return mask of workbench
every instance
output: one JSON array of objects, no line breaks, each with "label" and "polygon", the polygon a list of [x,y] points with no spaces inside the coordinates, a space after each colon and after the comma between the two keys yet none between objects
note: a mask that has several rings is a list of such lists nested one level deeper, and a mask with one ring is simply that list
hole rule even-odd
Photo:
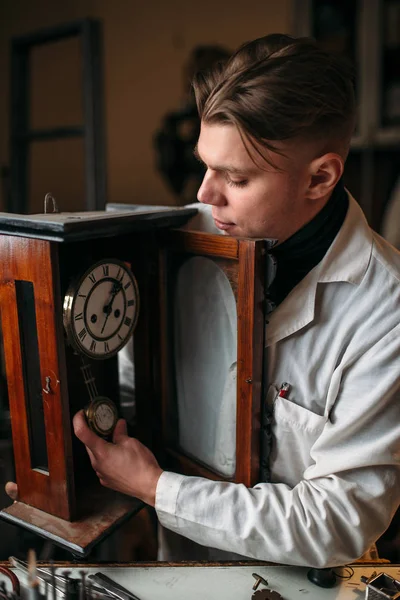
[{"label": "workbench", "polygon": [[[366,585],[360,581],[362,575],[369,577],[374,571],[378,573],[384,572],[396,579],[400,579],[400,565],[382,564],[352,565],[354,573],[349,580],[339,580],[333,589],[324,589],[313,584],[307,578],[307,568],[272,565],[258,562],[234,563],[157,563],[101,564],[54,563],[59,574],[66,570],[71,571],[71,576],[79,578],[82,570],[89,574],[101,572],[122,585],[137,596],[141,600],[252,600],[254,580],[253,573],[257,573],[268,581],[268,588],[279,593],[284,600],[362,600],[365,596]],[[23,586],[26,582],[21,574],[15,570]],[[38,563],[40,567],[49,566],[43,563]],[[261,583],[259,590],[266,589]],[[0,581],[5,579],[0,573]],[[339,573],[344,571],[338,568]]]}]

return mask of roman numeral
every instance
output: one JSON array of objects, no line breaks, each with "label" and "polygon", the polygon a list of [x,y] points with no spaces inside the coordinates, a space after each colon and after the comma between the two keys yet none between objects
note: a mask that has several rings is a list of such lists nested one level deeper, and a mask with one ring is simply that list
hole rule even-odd
[{"label": "roman numeral", "polygon": [[94,340],[92,340],[90,347],[90,351],[95,352],[96,350],[96,341]]},{"label": "roman numeral", "polygon": [[104,341],[104,352],[108,353],[109,351],[109,345],[107,341]]},{"label": "roman numeral", "polygon": [[133,299],[131,300],[129,300],[127,304],[128,307],[133,306],[135,304],[135,300]]},{"label": "roman numeral", "polygon": [[129,281],[128,283],[124,285],[124,289],[126,290],[131,286],[131,282]]},{"label": "roman numeral", "polygon": [[103,265],[103,274],[104,276],[108,276],[109,274],[109,265]]},{"label": "roman numeral", "polygon": [[78,334],[79,337],[81,341],[83,341],[87,334],[87,332],[86,328],[83,328]]},{"label": "roman numeral", "polygon": [[89,278],[93,284],[96,283],[96,278],[94,274],[94,272],[92,272],[89,276]]},{"label": "roman numeral", "polygon": [[82,320],[83,320],[83,313],[81,312],[77,314],[74,317],[75,321]]},{"label": "roman numeral", "polygon": [[79,297],[86,298],[87,296],[88,295],[82,294],[78,294]]},{"label": "roman numeral", "polygon": [[128,317],[126,317],[124,321],[124,324],[128,326],[129,327],[132,322],[132,319]]},{"label": "roman numeral", "polygon": [[117,277],[118,280],[122,282],[124,276],[124,272],[120,267],[118,271],[116,278]]}]

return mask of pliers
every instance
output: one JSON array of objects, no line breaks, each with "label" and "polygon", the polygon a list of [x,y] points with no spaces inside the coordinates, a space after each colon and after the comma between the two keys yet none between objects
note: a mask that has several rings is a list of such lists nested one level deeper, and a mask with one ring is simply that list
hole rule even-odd
[{"label": "pliers", "polygon": [[20,583],[18,578],[13,571],[9,568],[4,566],[0,566],[0,573],[7,576],[11,582],[12,588],[12,590],[15,594],[20,595]]}]

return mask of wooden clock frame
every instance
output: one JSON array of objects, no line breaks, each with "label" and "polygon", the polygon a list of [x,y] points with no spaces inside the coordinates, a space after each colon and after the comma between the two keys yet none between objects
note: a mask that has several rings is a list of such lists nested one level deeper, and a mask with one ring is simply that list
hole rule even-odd
[{"label": "wooden clock frame", "polygon": [[[160,429],[154,439],[161,440],[161,449],[167,468],[189,475],[195,475],[217,480],[225,480],[252,486],[260,480],[260,425],[261,421],[264,362],[265,296],[268,266],[266,241],[239,240],[215,234],[182,230],[170,230],[161,233],[160,250],[160,283],[159,290],[160,306],[159,347],[160,387],[154,396],[159,399],[158,409]],[[196,256],[208,257],[219,266],[228,278],[235,297],[237,309],[237,397],[236,420],[236,469],[233,477],[226,477],[182,451],[177,444],[172,442],[173,436],[168,429],[168,413],[174,394],[174,368],[171,349],[173,330],[170,289],[174,285],[176,274],[176,259],[181,265],[184,260]]]},{"label": "wooden clock frame", "polygon": [[[103,488],[97,480],[84,447],[72,433],[72,416],[89,401],[79,358],[67,344],[63,326],[63,299],[71,281],[100,259],[114,257],[131,265],[140,289],[142,312],[134,337],[142,349],[136,368],[143,396],[151,404],[154,391],[151,360],[151,320],[156,300],[152,289],[157,257],[156,229],[181,225],[197,211],[192,209],[173,209],[156,213],[122,214],[82,213],[75,215],[40,215],[41,220],[33,216],[0,214],[0,304],[3,344],[9,397],[16,476],[19,500],[0,512],[0,517],[50,539],[78,556],[87,555],[95,545],[124,521],[143,507],[143,503]],[[91,361],[91,368],[105,395],[113,399],[118,393],[118,365],[116,356],[103,361]]]},{"label": "wooden clock frame", "polygon": [[[80,368],[65,340],[62,322],[62,302],[68,283],[83,269],[82,258],[86,256],[90,265],[103,258],[117,258],[130,264],[139,286],[141,307],[138,325],[133,335],[135,364],[136,429],[131,432],[156,452],[163,467],[186,474],[238,482],[250,487],[260,480],[260,427],[263,395],[265,300],[268,262],[266,241],[237,240],[220,235],[170,228],[180,225],[197,212],[191,208],[145,214],[129,213],[115,215],[96,228],[46,226],[44,234],[28,217],[0,215],[0,304],[17,480],[20,500],[0,512],[1,518],[32,530],[79,556],[85,556],[102,539],[143,506],[141,502],[107,490],[99,485],[83,446],[73,435],[71,423],[73,414],[82,407],[81,399],[86,389],[77,383]],[[170,291],[176,279],[178,264],[193,256],[204,256],[216,263],[227,276],[235,297],[237,310],[237,398],[236,467],[234,475],[228,478],[185,453],[173,441],[167,416],[173,397],[174,366],[171,357],[173,329]],[[95,376],[106,379],[108,397],[118,390],[117,357],[100,362]],[[32,444],[32,431],[37,431],[47,450],[47,470],[40,467],[41,449]]]}]

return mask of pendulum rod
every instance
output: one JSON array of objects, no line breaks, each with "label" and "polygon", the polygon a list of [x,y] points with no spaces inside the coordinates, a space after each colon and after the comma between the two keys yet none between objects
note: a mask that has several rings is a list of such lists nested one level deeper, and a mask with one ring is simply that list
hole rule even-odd
[{"label": "pendulum rod", "polygon": [[91,366],[90,364],[86,363],[84,357],[81,355],[82,365],[80,368],[82,372],[85,384],[91,401],[98,397],[98,393],[95,378],[92,373]]}]

